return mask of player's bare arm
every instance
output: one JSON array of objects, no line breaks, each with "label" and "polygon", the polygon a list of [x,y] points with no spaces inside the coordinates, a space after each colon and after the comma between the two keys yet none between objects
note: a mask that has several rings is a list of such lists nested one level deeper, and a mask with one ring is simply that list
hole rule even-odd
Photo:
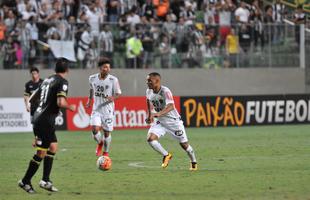
[{"label": "player's bare arm", "polygon": [[153,117],[151,113],[151,104],[149,100],[147,98],[147,116],[146,123],[149,124],[153,122]]},{"label": "player's bare arm", "polygon": [[92,98],[93,100],[93,95],[94,93],[92,87],[89,91],[89,96],[86,104],[85,107],[88,108],[91,106]]},{"label": "player's bare arm", "polygon": [[66,98],[62,96],[58,97],[57,98],[57,104],[60,108],[69,109],[71,111],[75,111],[76,109],[76,105],[72,104],[73,105],[69,105]]},{"label": "player's bare arm", "polygon": [[156,113],[152,114],[153,117],[158,117],[162,116],[166,114],[174,109],[174,104],[173,103],[169,103],[164,109]]},{"label": "player's bare arm", "polygon": [[24,96],[24,101],[27,112],[30,112],[30,105],[29,100],[29,96],[25,95]]}]

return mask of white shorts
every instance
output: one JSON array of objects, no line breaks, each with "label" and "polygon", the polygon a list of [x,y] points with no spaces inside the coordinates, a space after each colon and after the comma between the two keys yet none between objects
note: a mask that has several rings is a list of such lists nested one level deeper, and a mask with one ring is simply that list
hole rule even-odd
[{"label": "white shorts", "polygon": [[148,132],[148,136],[152,133],[156,135],[159,138],[163,136],[167,133],[168,133],[175,139],[180,143],[184,143],[189,141],[188,140],[184,126],[182,120],[176,120],[172,123],[162,123],[158,121],[153,123],[150,128]]},{"label": "white shorts", "polygon": [[114,116],[109,114],[104,114],[97,112],[92,112],[90,119],[90,125],[93,126],[100,126],[104,129],[103,130],[111,132],[112,130],[113,132],[113,128]]}]

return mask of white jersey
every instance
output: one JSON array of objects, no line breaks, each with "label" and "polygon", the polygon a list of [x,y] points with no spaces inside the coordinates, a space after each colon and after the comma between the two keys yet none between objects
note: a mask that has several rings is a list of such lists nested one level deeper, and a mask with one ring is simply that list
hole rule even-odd
[{"label": "white jersey", "polygon": [[[174,101],[173,96],[169,88],[164,86],[161,86],[161,88],[159,92],[157,93],[153,93],[155,92],[151,89],[147,89],[146,92],[146,97],[150,102],[153,106],[153,108],[152,112],[159,112],[164,109],[167,105],[171,103],[174,104]],[[160,116],[157,120],[161,122],[167,122],[173,120],[179,120],[180,118],[180,116],[174,105],[174,109],[164,115]]]},{"label": "white jersey", "polygon": [[114,102],[110,102],[105,98],[108,97],[113,96],[116,94],[121,94],[121,91],[118,79],[114,76],[109,74],[108,75],[104,80],[100,79],[100,73],[96,73],[98,74],[90,75],[89,80],[90,88],[93,90],[94,94],[93,112],[98,112],[103,114],[112,115],[114,114]]}]

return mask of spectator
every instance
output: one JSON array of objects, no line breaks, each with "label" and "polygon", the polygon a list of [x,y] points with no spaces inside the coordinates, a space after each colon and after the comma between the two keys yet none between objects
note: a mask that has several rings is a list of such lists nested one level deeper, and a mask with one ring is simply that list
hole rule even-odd
[{"label": "spectator", "polygon": [[215,12],[216,14],[215,4],[213,3],[208,3],[210,4],[205,4],[204,13],[204,22],[206,26],[214,26],[215,24]]},{"label": "spectator", "polygon": [[162,21],[164,21],[166,17],[167,13],[168,15],[169,7],[170,5],[169,0],[153,0],[153,4],[156,10],[156,16]]},{"label": "spectator", "polygon": [[16,0],[17,11],[18,15],[22,16],[22,13],[26,11],[26,5],[23,0]]},{"label": "spectator", "polygon": [[190,61],[189,59],[190,64],[189,67],[193,67],[197,66],[201,68],[203,65],[204,54],[206,53],[206,49],[204,37],[204,33],[203,32],[205,28],[203,23],[197,23],[193,26],[192,27],[192,44],[190,50]]},{"label": "spectator", "polygon": [[135,25],[141,23],[141,19],[140,19],[139,15],[136,14],[137,10],[138,9],[134,6],[135,7],[132,7],[127,16],[127,23],[128,23],[133,27],[135,27]]},{"label": "spectator", "polygon": [[100,10],[97,10],[96,12],[96,5],[93,1],[92,3],[90,3],[89,9],[86,10],[86,15],[87,21],[90,26],[90,32],[93,38],[97,39],[99,35],[99,31],[100,17],[103,15]]},{"label": "spectator", "polygon": [[118,19],[119,11],[120,1],[118,0],[107,0],[106,7],[107,5],[107,12],[108,22],[115,23],[117,23]]},{"label": "spectator", "polygon": [[86,68],[90,69],[91,68],[95,68],[97,65],[98,60],[99,56],[98,49],[96,45],[95,41],[92,41],[86,55]]},{"label": "spectator", "polygon": [[264,35],[263,18],[263,12],[260,8],[259,4],[259,0],[254,0],[251,7],[251,21],[253,24],[253,32],[254,46],[257,47],[258,45],[258,40],[260,40],[261,45],[260,45],[262,50],[264,46]]},{"label": "spectator", "polygon": [[2,51],[4,55],[3,62],[3,68],[6,69],[10,69],[15,68],[16,56],[16,50],[14,45],[13,38],[10,36],[8,36],[7,40],[2,47]]},{"label": "spectator", "polygon": [[74,1],[72,0],[64,0],[63,3],[62,8],[63,18],[65,19],[69,19],[69,17],[73,16],[77,17],[75,15],[75,9],[74,11],[75,6],[74,5]]},{"label": "spectator", "polygon": [[99,36],[99,40],[100,56],[103,57],[107,57],[110,59],[112,67],[113,67],[113,58],[114,44],[114,40],[112,32],[110,30],[110,26],[106,24],[106,25],[103,26],[103,30],[101,32]]},{"label": "spectator", "polygon": [[183,17],[185,21],[185,24],[190,25],[192,25],[194,20],[196,19],[195,12],[193,8],[193,6],[191,2],[189,1],[185,1],[185,10],[180,13],[180,17]]},{"label": "spectator", "polygon": [[163,25],[163,32],[166,33],[170,40],[172,44],[175,44],[175,40],[176,34],[177,25],[176,23],[172,21],[172,17],[170,16],[173,14],[169,14],[166,16],[166,20]]},{"label": "spectator", "polygon": [[83,66],[81,67],[85,68],[86,66],[86,62],[87,60],[85,56],[88,50],[93,39],[90,33],[90,27],[87,23],[84,27],[83,32],[78,42],[78,47],[77,56],[78,60],[82,62]]},{"label": "spectator", "polygon": [[8,11],[8,15],[7,18],[4,19],[4,23],[7,29],[7,31],[9,34],[12,30],[13,31],[15,25],[17,21],[16,22],[16,17],[13,11],[13,10],[9,9]]},{"label": "spectator", "polygon": [[152,31],[151,33],[152,28],[152,24],[151,26],[147,20],[147,17],[143,16],[145,17],[142,17],[142,45],[144,50],[143,59],[143,68],[149,68],[152,66],[153,62],[154,43],[154,39]]},{"label": "spectator", "polygon": [[20,24],[19,24],[20,26],[18,34],[18,39],[21,45],[22,50],[23,54],[22,63],[22,67],[23,69],[27,69],[28,67],[30,48],[31,34],[30,30],[26,28],[26,24],[27,22],[26,20],[22,20]]},{"label": "spectator", "polygon": [[171,0],[170,3],[170,14],[172,14],[176,16],[176,21],[179,21],[179,19],[181,11],[183,11],[182,6],[184,6],[184,1],[175,0]]},{"label": "spectator", "polygon": [[294,15],[294,19],[293,20],[295,24],[295,40],[298,45],[300,44],[300,26],[301,24],[305,24],[306,22],[306,15],[303,11],[303,7],[302,5],[298,5]]},{"label": "spectator", "polygon": [[229,34],[226,38],[226,43],[225,47],[226,51],[226,55],[228,56],[229,66],[232,67],[237,67],[238,65],[238,61],[237,63],[239,51],[239,41],[238,37],[235,32],[235,30],[236,29],[232,28],[230,33]]},{"label": "spectator", "polygon": [[38,21],[42,23],[46,23],[51,19],[52,15],[52,10],[48,8],[48,4],[45,2],[41,4],[41,8],[39,9],[38,16]]},{"label": "spectator", "polygon": [[275,2],[272,6],[273,12],[273,20],[275,24],[274,42],[277,43],[281,42],[283,41],[284,33],[284,19],[286,14],[286,10],[285,5],[280,1],[282,0],[275,0]]},{"label": "spectator", "polygon": [[35,16],[31,16],[33,17],[30,17],[28,22],[25,27],[29,30],[30,34],[30,41],[29,58],[29,64],[32,65],[34,64],[36,56],[37,48],[37,43],[36,43],[39,38],[38,39],[39,35],[38,28],[36,24],[37,20],[37,17]]},{"label": "spectator", "polygon": [[75,36],[77,32],[77,28],[76,21],[74,16],[70,16],[68,20],[68,24],[67,22],[66,25],[64,32],[65,30],[65,34],[63,40],[68,40],[76,42],[75,40]]},{"label": "spectator", "polygon": [[0,46],[3,44],[6,38],[6,29],[7,29],[5,24],[3,22],[1,18],[0,19]]},{"label": "spectator", "polygon": [[24,10],[21,14],[23,20],[29,20],[32,16],[36,16],[36,14],[33,8],[33,5],[29,2],[25,4],[26,6],[26,10]]},{"label": "spectator", "polygon": [[140,57],[142,53],[143,49],[142,43],[140,39],[138,34],[133,30],[132,29],[131,37],[126,40],[126,57],[127,55],[126,64],[126,68],[139,68],[143,67],[141,65]]},{"label": "spectator", "polygon": [[179,20],[179,22],[176,29],[176,48],[178,51],[178,53],[181,53],[181,60],[185,60],[186,58],[186,54],[188,53],[189,49],[189,31],[187,26],[185,26],[185,22],[183,17],[180,17]]},{"label": "spectator", "polygon": [[159,46],[160,57],[161,61],[161,68],[170,68],[170,49],[169,38],[165,35],[163,35],[162,38],[162,40]]},{"label": "spectator", "polygon": [[225,44],[226,38],[229,33],[230,33],[231,23],[231,11],[232,11],[230,6],[226,2],[224,3],[220,3],[218,7],[219,19],[219,24],[220,40],[220,44],[221,46]]},{"label": "spectator", "polygon": [[249,10],[247,9],[246,4],[243,0],[242,2],[241,0],[240,7],[237,8],[235,12],[235,16],[238,23],[244,24],[248,25],[250,14]]},{"label": "spectator", "polygon": [[14,47],[16,51],[15,53],[16,53],[15,57],[16,55],[16,60],[15,65],[17,68],[21,68],[22,64],[22,62],[23,54],[21,45],[19,41],[17,41],[14,43]]},{"label": "spectator", "polygon": [[274,24],[273,17],[273,11],[272,6],[269,5],[265,7],[265,15],[264,19],[265,27],[265,37],[264,37],[266,42],[270,42],[270,44],[273,40],[274,30],[273,22]]},{"label": "spectator", "polygon": [[152,3],[152,0],[146,0],[146,1],[142,6],[142,11],[141,15],[145,17],[146,17],[147,20],[151,20],[149,19],[152,18],[155,16],[154,7]]}]

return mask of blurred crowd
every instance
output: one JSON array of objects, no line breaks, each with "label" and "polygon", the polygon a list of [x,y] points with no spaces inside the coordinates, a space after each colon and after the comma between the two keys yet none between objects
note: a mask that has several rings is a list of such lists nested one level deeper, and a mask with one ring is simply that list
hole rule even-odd
[{"label": "blurred crowd", "polygon": [[[250,49],[256,51],[263,51],[267,44],[282,44],[284,37],[284,19],[289,18],[296,24],[306,23],[306,15],[300,5],[294,12],[290,12],[280,0],[276,0],[271,4],[265,5],[261,0],[256,0],[247,2],[234,0],[14,0],[3,0],[0,9],[0,52],[4,69],[20,68],[24,69],[39,63],[47,68],[51,68],[55,59],[54,55],[48,45],[49,40],[73,41],[74,47],[74,54],[81,68],[96,68],[97,59],[101,56],[106,56],[115,62],[113,67],[134,68],[152,68],[156,58],[161,68],[196,67],[203,67],[205,58],[220,55],[227,61],[225,65],[236,68],[238,55],[247,53]],[[296,28],[296,42],[299,42],[299,28]],[[119,59],[124,59],[124,62],[119,62]]]}]

